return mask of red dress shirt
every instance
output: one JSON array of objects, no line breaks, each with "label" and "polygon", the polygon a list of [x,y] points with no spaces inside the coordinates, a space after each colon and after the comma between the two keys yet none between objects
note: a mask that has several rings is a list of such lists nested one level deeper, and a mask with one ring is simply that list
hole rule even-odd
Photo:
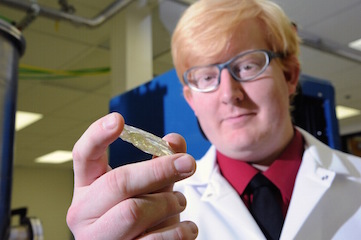
[{"label": "red dress shirt", "polygon": [[[302,160],[302,157],[304,149],[304,144],[302,136],[299,131],[296,130],[293,138],[281,155],[262,173],[279,188],[282,196],[282,208],[284,216],[286,215],[292,194],[293,189],[297,173]],[[230,158],[217,151],[217,160],[222,174],[240,195],[246,206],[249,206],[250,198],[248,195],[244,194],[245,189],[252,178],[256,174],[260,171],[247,162]]]}]

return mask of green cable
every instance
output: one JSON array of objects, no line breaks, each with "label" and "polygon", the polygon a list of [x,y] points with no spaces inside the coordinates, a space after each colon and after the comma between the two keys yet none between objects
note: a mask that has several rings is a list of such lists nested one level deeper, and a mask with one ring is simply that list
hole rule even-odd
[{"label": "green cable", "polygon": [[0,19],[4,20],[4,21],[8,22],[8,23],[13,25],[14,20],[13,22],[12,20],[1,15],[0,14]]},{"label": "green cable", "polygon": [[42,69],[30,66],[20,66],[19,71],[19,79],[25,79],[46,80],[67,78],[78,77],[92,76],[99,75],[107,74],[111,71],[109,67],[91,68],[86,69],[66,70],[58,70]]}]

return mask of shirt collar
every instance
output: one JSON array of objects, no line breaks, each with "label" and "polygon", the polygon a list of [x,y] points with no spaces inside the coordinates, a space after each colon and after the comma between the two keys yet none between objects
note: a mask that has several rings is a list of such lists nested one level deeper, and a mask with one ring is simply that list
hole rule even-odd
[{"label": "shirt collar", "polygon": [[[280,189],[282,196],[283,202],[288,205],[292,194],[294,184],[299,167],[300,166],[304,149],[303,138],[299,131],[295,129],[295,134],[291,141],[283,152],[263,173],[271,181]],[[250,164],[244,161],[230,158],[217,151],[216,155],[218,164],[222,174],[241,196],[249,182],[255,174],[259,172],[259,170],[255,168]]]}]

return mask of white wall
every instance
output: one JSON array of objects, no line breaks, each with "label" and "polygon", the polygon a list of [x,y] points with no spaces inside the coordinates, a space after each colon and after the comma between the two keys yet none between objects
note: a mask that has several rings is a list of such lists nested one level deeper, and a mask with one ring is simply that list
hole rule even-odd
[{"label": "white wall", "polygon": [[42,222],[45,240],[64,240],[71,239],[71,234],[66,224],[66,213],[71,201],[73,189],[73,173],[71,169],[35,168],[15,167],[13,175],[12,201],[11,210],[20,207],[28,207],[28,215],[26,216],[39,218]]}]

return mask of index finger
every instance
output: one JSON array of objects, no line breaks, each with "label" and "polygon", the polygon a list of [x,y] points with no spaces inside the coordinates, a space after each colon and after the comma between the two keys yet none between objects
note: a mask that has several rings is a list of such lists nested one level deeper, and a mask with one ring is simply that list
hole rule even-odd
[{"label": "index finger", "polygon": [[186,153],[187,148],[185,139],[180,135],[176,133],[170,133],[163,137],[164,140],[167,141],[170,146],[174,151],[174,152],[179,153]]}]

